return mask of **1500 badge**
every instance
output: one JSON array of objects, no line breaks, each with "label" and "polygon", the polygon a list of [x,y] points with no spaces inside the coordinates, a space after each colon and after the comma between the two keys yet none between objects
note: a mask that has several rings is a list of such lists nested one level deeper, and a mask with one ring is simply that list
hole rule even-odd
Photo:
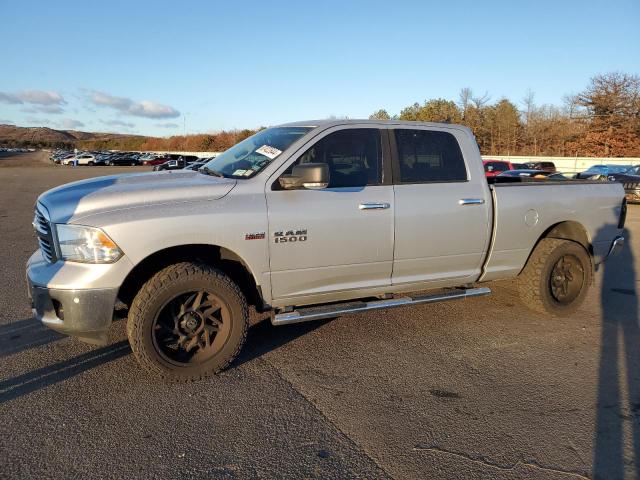
[{"label": "1500 badge", "polygon": [[290,230],[282,230],[274,232],[274,238],[275,243],[288,243],[303,242],[307,240],[307,229],[292,229]]}]

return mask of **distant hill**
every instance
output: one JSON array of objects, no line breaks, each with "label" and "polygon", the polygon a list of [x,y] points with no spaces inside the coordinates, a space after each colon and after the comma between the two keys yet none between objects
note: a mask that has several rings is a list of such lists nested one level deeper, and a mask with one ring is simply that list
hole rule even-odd
[{"label": "distant hill", "polygon": [[220,131],[213,133],[192,134],[184,136],[174,136],[162,138],[146,136],[111,133],[86,132],[71,130],[58,130],[45,127],[21,127],[13,125],[0,124],[0,146],[9,147],[36,148],[57,148],[87,150],[162,151],[222,152],[258,131],[249,129]]},{"label": "distant hill", "polygon": [[152,137],[112,133],[85,132],[72,130],[58,130],[46,127],[21,127],[13,125],[0,124],[0,145],[12,147],[55,148],[109,149],[136,149]]}]

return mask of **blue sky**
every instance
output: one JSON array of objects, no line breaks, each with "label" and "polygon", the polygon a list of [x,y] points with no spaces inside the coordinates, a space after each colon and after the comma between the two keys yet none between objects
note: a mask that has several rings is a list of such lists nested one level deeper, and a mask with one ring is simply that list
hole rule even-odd
[{"label": "blue sky", "polygon": [[564,95],[583,89],[593,74],[616,70],[640,74],[640,0],[578,1],[380,1],[181,1],[37,2],[0,0],[0,123],[98,131],[118,131],[165,136],[184,132],[195,133],[232,128],[250,128],[303,119],[345,116],[364,119],[379,107],[395,114],[410,103],[436,97],[457,100],[459,89],[470,86],[476,93],[489,92],[493,101],[504,96],[519,103],[528,89],[534,90],[536,102],[560,104]]}]

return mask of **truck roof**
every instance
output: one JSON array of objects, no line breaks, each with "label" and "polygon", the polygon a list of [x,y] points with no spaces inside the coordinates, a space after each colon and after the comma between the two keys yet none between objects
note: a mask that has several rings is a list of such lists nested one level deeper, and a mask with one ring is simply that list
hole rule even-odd
[{"label": "truck roof", "polygon": [[411,127],[421,126],[434,127],[440,127],[455,128],[471,132],[468,127],[462,125],[449,123],[426,122],[399,120],[381,120],[359,119],[323,119],[321,120],[311,120],[291,122],[278,125],[277,126],[282,127],[286,126],[291,127],[295,126],[300,127],[329,127],[341,125],[356,124],[374,124],[378,125],[382,124],[393,125],[397,125]]}]

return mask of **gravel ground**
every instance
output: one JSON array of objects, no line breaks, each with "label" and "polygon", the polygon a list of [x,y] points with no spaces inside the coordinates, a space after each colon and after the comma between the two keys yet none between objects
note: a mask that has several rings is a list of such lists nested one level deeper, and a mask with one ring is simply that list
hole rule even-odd
[{"label": "gravel ground", "polygon": [[31,225],[34,201],[40,192],[62,183],[108,173],[149,170],[141,167],[63,167],[50,165],[41,153],[0,158],[0,436],[0,478],[409,478],[416,479],[489,478],[509,479],[640,478],[640,357],[637,285],[640,209],[631,205],[627,223],[628,247],[601,270],[584,306],[572,318],[557,320],[525,310],[510,282],[491,283],[494,295],[465,301],[401,308],[288,327],[272,327],[267,321],[253,325],[244,351],[231,368],[215,378],[186,386],[166,385],[146,376],[136,365],[126,341],[123,320],[113,324],[111,345],[95,348],[46,330],[32,320],[24,282],[24,263],[37,246]]}]

